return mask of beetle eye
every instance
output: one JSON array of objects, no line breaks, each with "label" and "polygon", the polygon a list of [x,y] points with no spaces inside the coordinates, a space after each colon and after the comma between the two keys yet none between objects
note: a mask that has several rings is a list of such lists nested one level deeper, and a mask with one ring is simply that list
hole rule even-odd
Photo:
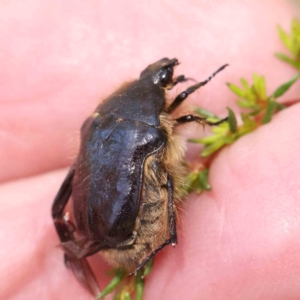
[{"label": "beetle eye", "polygon": [[161,69],[159,76],[161,86],[164,87],[171,83],[172,82],[173,74],[173,67],[169,67]]}]

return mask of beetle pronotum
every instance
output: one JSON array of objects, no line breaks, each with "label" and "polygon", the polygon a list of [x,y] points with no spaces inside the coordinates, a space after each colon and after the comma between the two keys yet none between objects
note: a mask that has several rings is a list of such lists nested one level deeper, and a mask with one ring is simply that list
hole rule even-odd
[{"label": "beetle pronotum", "polygon": [[[184,147],[181,139],[176,133],[176,129],[179,125],[191,122],[210,125],[217,125],[227,120],[226,118],[216,122],[209,122],[204,118],[193,115],[185,115],[176,119],[172,118],[171,114],[189,95],[208,82],[227,65],[221,67],[203,82],[196,83],[180,93],[170,105],[167,104],[165,90],[171,89],[177,84],[188,80],[183,75],[173,78],[174,67],[179,64],[177,59],[164,58],[148,66],[141,74],[139,79],[125,84],[99,104],[92,115],[82,125],[80,150],[76,160],[70,169],[52,205],[52,217],[65,254],[65,262],[80,282],[96,296],[99,291],[99,286],[85,258],[100,251],[110,263],[134,273],[140,269],[159,251],[167,245],[177,243],[176,220],[176,203],[182,196],[182,187],[185,171],[183,166],[184,158]],[[74,224],[65,216],[64,208],[71,197]]]}]

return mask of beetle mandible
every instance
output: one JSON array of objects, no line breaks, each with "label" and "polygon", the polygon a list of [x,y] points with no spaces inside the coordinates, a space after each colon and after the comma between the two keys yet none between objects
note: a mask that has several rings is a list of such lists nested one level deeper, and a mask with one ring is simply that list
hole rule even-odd
[{"label": "beetle mandible", "polygon": [[[182,188],[185,172],[184,163],[184,147],[181,137],[175,133],[179,125],[191,122],[210,125],[217,125],[227,120],[226,118],[216,122],[209,122],[204,118],[193,115],[185,115],[173,120],[171,114],[189,95],[207,83],[219,72],[225,68],[227,64],[221,67],[204,81],[194,84],[181,93],[168,105],[166,99],[166,90],[172,89],[177,84],[189,80],[183,75],[173,78],[174,67],[179,64],[177,59],[163,58],[147,67],[140,75],[139,79],[123,85],[98,105],[94,112],[83,124],[81,130],[81,146],[76,160],[70,169],[54,201],[52,208],[52,216],[64,252],[65,262],[80,282],[95,296],[99,293],[99,285],[85,258],[100,251],[111,264],[135,273],[145,265],[155,254],[167,245],[177,243],[176,220],[176,203],[183,195]],[[64,210],[70,198],[72,199],[73,222],[67,217]]]}]

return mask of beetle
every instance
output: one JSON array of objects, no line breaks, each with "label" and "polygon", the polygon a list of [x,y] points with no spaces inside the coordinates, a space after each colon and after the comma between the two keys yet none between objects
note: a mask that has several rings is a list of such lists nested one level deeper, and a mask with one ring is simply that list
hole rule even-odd
[{"label": "beetle", "polygon": [[[81,127],[81,143],[79,153],[76,160],[70,169],[55,198],[52,208],[52,216],[64,253],[65,264],[73,271],[76,278],[94,295],[99,294],[99,286],[86,258],[100,251],[112,265],[123,268],[135,274],[159,251],[169,244],[177,244],[176,219],[176,210],[179,199],[183,196],[183,183],[186,172],[184,166],[184,143],[175,130],[179,125],[194,122],[206,125],[218,125],[227,120],[226,118],[216,122],[211,122],[202,117],[190,114],[173,119],[171,114],[189,95],[209,82],[213,77],[227,66],[226,63],[205,80],[189,87],[178,95],[169,105],[166,96],[166,90],[172,89],[176,84],[190,80],[183,75],[173,77],[174,69],[179,63],[177,59],[164,58],[148,66],[141,72],[140,78],[123,85],[112,94],[102,101]],[[64,209],[71,198],[73,218],[71,219]]]}]

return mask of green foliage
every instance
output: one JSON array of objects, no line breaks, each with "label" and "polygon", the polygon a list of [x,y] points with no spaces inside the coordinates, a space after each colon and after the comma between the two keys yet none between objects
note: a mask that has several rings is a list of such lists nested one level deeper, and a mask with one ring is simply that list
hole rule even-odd
[{"label": "green foliage", "polygon": [[136,276],[136,300],[142,300],[144,288],[144,276],[143,278],[142,273],[140,270]]},{"label": "green foliage", "polygon": [[110,282],[100,294],[98,297],[98,299],[102,299],[108,294],[112,292],[120,283],[123,279],[126,273],[125,270],[121,269],[117,269],[115,272],[115,276],[113,278]]},{"label": "green foliage", "polygon": [[[299,74],[295,74],[292,78],[278,87],[274,92],[267,96],[266,81],[264,77],[253,73],[253,82],[251,86],[244,78],[241,78],[241,87],[228,82],[229,89],[238,97],[237,103],[244,111],[240,116],[240,123],[238,126],[237,118],[234,112],[228,107],[228,121],[212,128],[212,134],[200,139],[190,139],[189,142],[203,144],[204,146],[201,152],[201,157],[208,157],[212,155],[221,148],[228,144],[231,144],[242,136],[251,132],[258,128],[258,127],[271,121],[273,115],[277,112],[285,108],[285,106],[277,102],[277,98],[283,95],[299,78]],[[208,168],[203,165],[201,170],[191,171],[188,175],[187,179],[188,193],[193,191],[200,193],[204,190],[212,190],[208,182]],[[210,112],[201,108],[196,108],[195,112],[210,121],[215,122],[220,120],[217,116]]]},{"label": "green foliage", "polygon": [[[252,86],[243,77],[240,81],[242,86],[238,86],[228,82],[228,87],[234,94],[238,96],[238,105],[246,111],[240,115],[241,124],[237,125],[237,118],[232,110],[228,107],[228,121],[212,129],[212,135],[199,139],[189,139],[190,142],[203,144],[205,146],[200,154],[204,157],[208,157],[227,144],[231,144],[244,135],[255,130],[258,127],[271,121],[273,114],[284,108],[284,105],[277,102],[277,98],[283,95],[299,78],[299,74],[294,75],[291,79],[279,86],[274,92],[267,96],[266,81],[264,77],[254,74]],[[202,190],[196,175],[192,172],[190,175],[190,185],[194,190],[198,192]],[[207,118],[211,121],[217,121],[220,119],[211,113],[198,108],[197,107],[196,112]]]},{"label": "green foliage", "polygon": [[231,133],[236,133],[237,131],[237,121],[236,117],[234,113],[231,109],[227,107],[228,113],[228,120],[229,128]]},{"label": "green foliage", "polygon": [[[154,259],[152,259],[135,275],[129,276],[124,269],[116,269],[109,273],[109,275],[114,274],[114,275],[110,282],[98,296],[97,299],[104,299],[105,296],[114,291],[115,291],[114,300],[130,300],[134,299],[138,300],[142,300],[144,288],[145,281],[145,277],[150,274],[151,271],[154,264]],[[135,298],[131,297],[135,296]]]},{"label": "green foliage", "polygon": [[143,271],[142,277],[144,278],[149,275],[153,267],[154,263],[154,258],[152,258],[146,265],[144,268],[144,273]]},{"label": "green foliage", "polygon": [[187,185],[188,189],[187,192],[191,193],[189,192],[195,191],[196,193],[200,193],[204,190],[208,191],[211,190],[211,186],[209,185],[208,178],[208,168],[206,168],[202,170],[197,170],[190,172],[187,178]]},{"label": "green foliage", "polygon": [[291,32],[287,33],[283,30],[281,26],[278,26],[278,32],[281,40],[287,49],[290,53],[290,55],[288,56],[282,53],[275,53],[276,57],[285,62],[291,65],[297,69],[300,70],[300,22],[296,19],[295,18],[292,22],[291,27]]},{"label": "green foliage", "polygon": [[278,87],[274,92],[272,96],[275,98],[277,98],[283,95],[298,79],[299,78],[299,74],[297,73],[287,82]]}]

